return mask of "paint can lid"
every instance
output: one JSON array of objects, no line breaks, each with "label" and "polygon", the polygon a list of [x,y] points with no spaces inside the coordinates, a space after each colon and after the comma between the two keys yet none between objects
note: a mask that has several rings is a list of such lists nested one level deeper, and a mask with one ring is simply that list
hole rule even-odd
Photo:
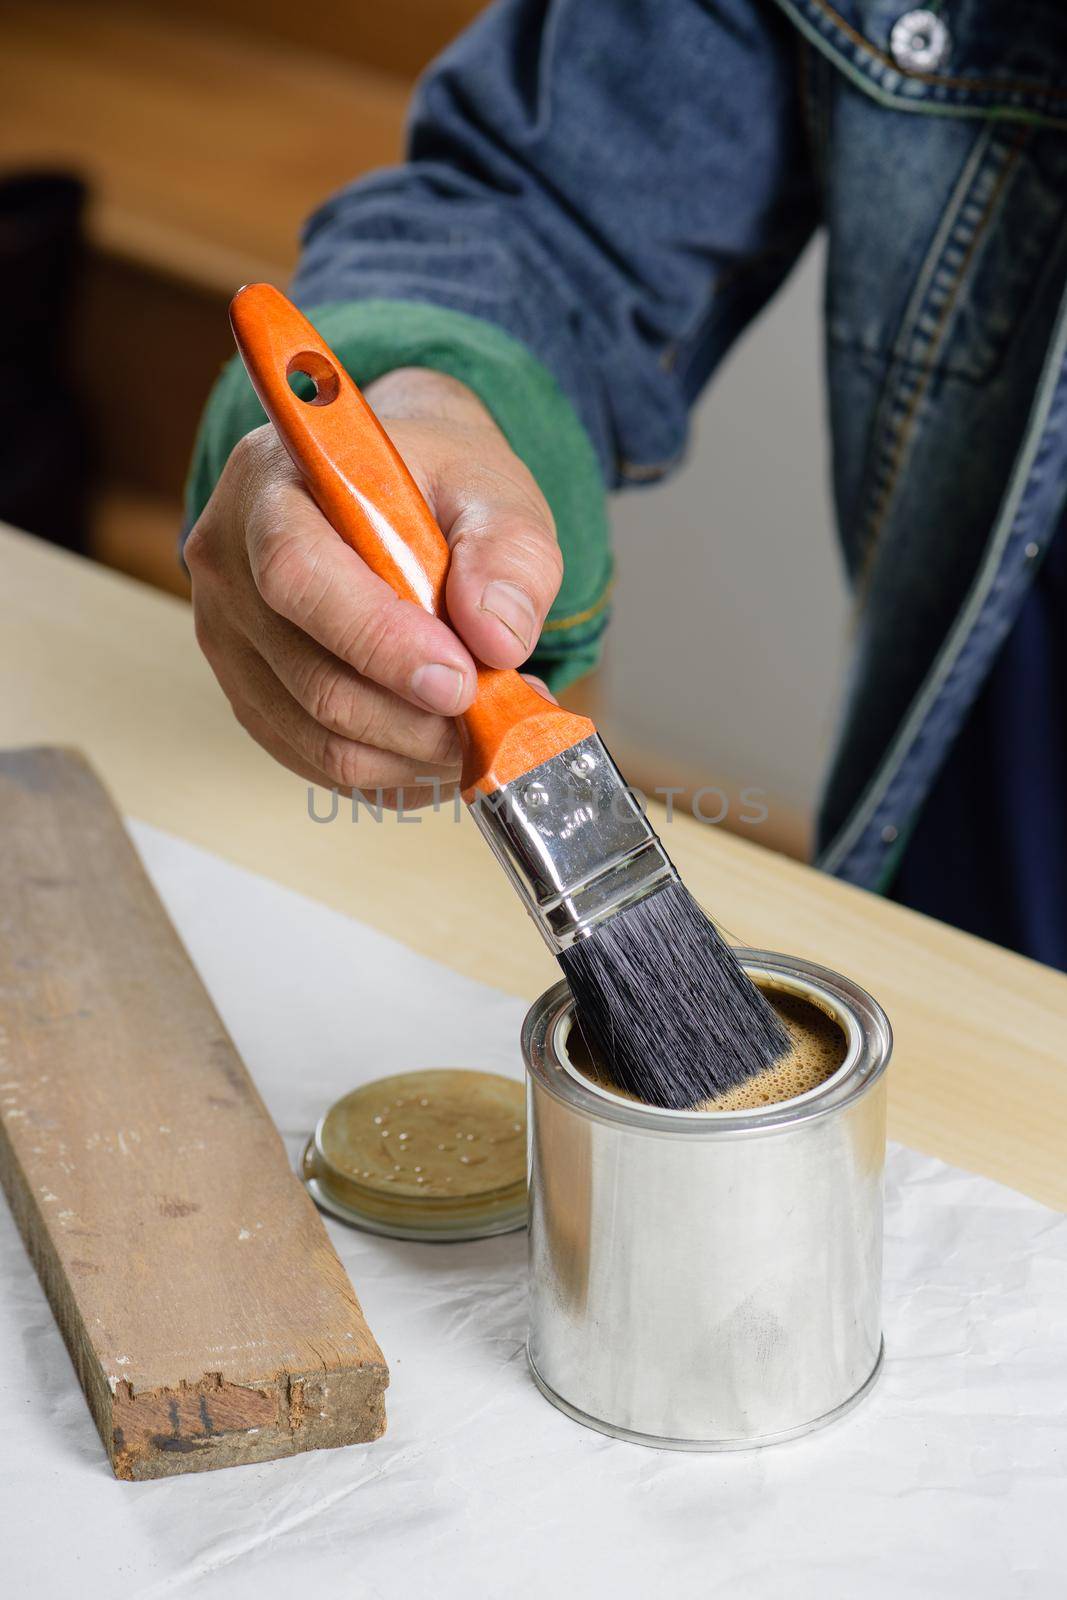
[{"label": "paint can lid", "polygon": [[425,1241],[470,1240],[525,1227],[527,1217],[525,1096],[523,1083],[496,1074],[456,1069],[429,1069],[379,1079],[353,1090],[326,1110],[304,1151],[300,1173],[316,1204],[333,1216],[367,1230],[393,1237]]}]

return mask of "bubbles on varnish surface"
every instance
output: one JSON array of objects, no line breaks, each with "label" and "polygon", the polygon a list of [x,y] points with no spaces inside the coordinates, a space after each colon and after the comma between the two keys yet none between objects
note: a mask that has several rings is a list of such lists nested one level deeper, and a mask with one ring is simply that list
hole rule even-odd
[{"label": "bubbles on varnish surface", "polygon": [[426,1201],[491,1194],[525,1182],[525,1108],[523,1084],[491,1074],[449,1069],[437,1069],[380,1080],[356,1090],[332,1107],[324,1120],[316,1143],[330,1170],[358,1187]]},{"label": "bubbles on varnish surface", "polygon": [[800,997],[765,987],[764,992],[783,1023],[790,1040],[791,1049],[781,1060],[725,1093],[705,1103],[700,1109],[716,1111],[746,1110],[787,1101],[820,1086],[843,1064],[847,1051],[846,1035],[836,1021],[815,1004]]},{"label": "bubbles on varnish surface", "polygon": [[[847,1053],[847,1038],[837,1022],[813,1002],[763,983],[759,984],[779,1016],[788,1034],[791,1048],[781,1060],[719,1096],[702,1103],[693,1109],[717,1112],[747,1110],[788,1101],[821,1085],[843,1064]],[[598,1075],[577,1029],[572,1029],[567,1040],[567,1052],[577,1070],[623,1098],[635,1099],[605,1077]]]}]

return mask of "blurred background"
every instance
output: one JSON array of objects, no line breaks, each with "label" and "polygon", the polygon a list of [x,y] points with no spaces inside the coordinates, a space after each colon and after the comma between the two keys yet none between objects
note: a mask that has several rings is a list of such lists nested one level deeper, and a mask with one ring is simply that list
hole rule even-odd
[{"label": "blurred background", "polygon": [[[237,284],[261,277],[284,283],[295,261],[299,224],[321,198],[354,176],[398,158],[410,85],[421,68],[482,7],[478,0],[323,0],[309,8],[283,0],[0,1],[0,282],[0,517],[181,596],[188,592],[176,558],[183,478],[205,393],[231,349],[225,305]],[[846,599],[831,532],[819,323],[822,261],[816,245],[768,313],[735,350],[696,413],[688,463],[668,485],[629,493],[614,504],[618,568],[613,623],[603,667],[571,697],[594,714],[634,783],[707,790],[703,813],[767,846],[803,856],[833,723],[847,629]]]}]

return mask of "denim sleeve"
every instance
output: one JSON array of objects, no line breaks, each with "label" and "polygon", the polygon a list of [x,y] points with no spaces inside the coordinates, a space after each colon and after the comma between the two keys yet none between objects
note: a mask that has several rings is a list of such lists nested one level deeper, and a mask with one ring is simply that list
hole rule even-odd
[{"label": "denim sleeve", "polygon": [[407,165],[378,173],[341,191],[308,224],[293,294],[305,305],[379,299],[423,302],[484,319],[521,342],[555,379],[588,432],[608,486],[657,477],[681,455],[691,402],[739,331],[779,285],[816,222],[816,196],[801,118],[796,33],[771,0],[499,0],[429,69],[413,101]]}]

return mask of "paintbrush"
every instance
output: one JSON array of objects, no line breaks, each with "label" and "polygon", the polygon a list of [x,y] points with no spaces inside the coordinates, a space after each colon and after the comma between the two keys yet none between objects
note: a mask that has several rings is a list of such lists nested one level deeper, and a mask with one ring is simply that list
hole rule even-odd
[{"label": "paintbrush", "polygon": [[[567,977],[584,1038],[598,1068],[621,1088],[651,1105],[686,1109],[733,1087],[777,1060],[789,1047],[778,1017],[686,889],[639,803],[589,720],[546,700],[516,672],[478,666],[476,701],[459,719],[463,751],[461,790],[475,820]],[[229,311],[236,342],[262,405],[328,522],[398,595],[443,618],[449,546],[402,459],[358,389],[303,315],[273,285],[255,284],[238,291]],[[309,378],[314,392],[302,400],[289,384],[296,373]]]}]

